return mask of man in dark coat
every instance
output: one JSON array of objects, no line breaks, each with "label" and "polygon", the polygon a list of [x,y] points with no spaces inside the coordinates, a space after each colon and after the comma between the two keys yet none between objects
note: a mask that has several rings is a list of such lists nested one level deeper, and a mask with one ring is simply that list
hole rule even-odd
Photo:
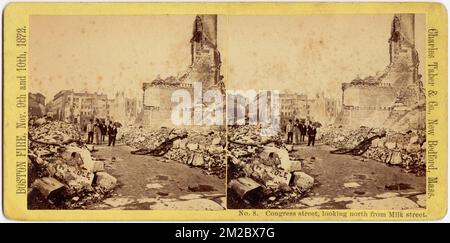
[{"label": "man in dark coat", "polygon": [[315,139],[317,132],[317,130],[315,126],[312,126],[311,123],[308,127],[307,134],[308,132],[308,146],[312,145],[313,147],[315,143]]},{"label": "man in dark coat", "polygon": [[116,123],[112,123],[112,124],[109,130],[108,135],[109,135],[109,139],[108,146],[115,146],[116,137],[117,133],[117,128],[115,124]]},{"label": "man in dark coat", "polygon": [[307,129],[306,125],[302,122],[301,124],[300,122],[300,141],[303,142],[305,141],[305,138]]},{"label": "man in dark coat", "polygon": [[100,127],[101,131],[101,140],[102,142],[105,141],[105,138],[107,134],[107,128],[104,121],[101,121]]}]

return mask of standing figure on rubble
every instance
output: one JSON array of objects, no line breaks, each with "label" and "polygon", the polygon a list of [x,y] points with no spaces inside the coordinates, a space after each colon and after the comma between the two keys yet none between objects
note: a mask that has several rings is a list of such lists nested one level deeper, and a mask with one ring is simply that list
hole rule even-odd
[{"label": "standing figure on rubble", "polygon": [[86,130],[88,134],[87,144],[88,142],[88,144],[92,144],[93,143],[94,127],[93,121],[94,120],[90,119],[90,123],[87,124],[87,128]]},{"label": "standing figure on rubble", "polygon": [[317,132],[317,130],[315,126],[311,125],[311,121],[308,127],[307,134],[308,132],[308,146],[312,145],[313,147],[315,144],[315,139]]},{"label": "standing figure on rubble", "polygon": [[101,127],[100,127],[101,125],[99,119],[96,119],[96,122],[94,126],[95,142],[95,144],[100,145],[101,133]]},{"label": "standing figure on rubble", "polygon": [[294,129],[294,144],[298,145],[299,143],[300,145],[300,125],[301,125],[298,118],[296,120],[295,118]]},{"label": "standing figure on rubble", "polygon": [[112,123],[112,125],[110,125],[110,128],[108,133],[109,137],[108,142],[108,146],[115,146],[116,137],[117,133],[117,128],[115,123]]},{"label": "standing figure on rubble", "polygon": [[101,129],[101,142],[104,142],[105,140],[106,135],[107,131],[107,126],[105,125],[105,121],[102,120],[101,123],[100,127]]},{"label": "standing figure on rubble", "polygon": [[307,132],[307,128],[306,123],[305,125],[303,120],[300,124],[300,141],[303,142],[305,141],[305,137]]},{"label": "standing figure on rubble", "polygon": [[294,130],[292,121],[290,118],[289,121],[286,127],[287,140],[287,144],[292,144],[293,140],[293,130]]}]

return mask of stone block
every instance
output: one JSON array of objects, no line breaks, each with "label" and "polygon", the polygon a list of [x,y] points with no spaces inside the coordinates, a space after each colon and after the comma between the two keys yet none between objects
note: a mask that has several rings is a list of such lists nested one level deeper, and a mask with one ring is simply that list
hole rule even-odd
[{"label": "stone block", "polygon": [[97,172],[96,175],[97,176],[96,183],[99,187],[106,191],[109,191],[113,189],[117,184],[117,179],[114,177],[105,172]]}]

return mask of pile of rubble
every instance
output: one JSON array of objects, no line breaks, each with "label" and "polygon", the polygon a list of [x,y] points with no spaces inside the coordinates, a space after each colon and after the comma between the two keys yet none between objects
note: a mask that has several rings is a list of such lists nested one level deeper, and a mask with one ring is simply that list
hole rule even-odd
[{"label": "pile of rubble", "polygon": [[98,161],[93,159],[90,152],[93,148],[85,145],[76,126],[72,124],[60,121],[41,121],[37,123],[30,124],[28,138],[29,142],[28,151],[28,204],[30,209],[59,209],[84,208],[89,204],[99,200],[106,196],[108,192],[112,191],[117,184],[118,180],[104,171],[104,165],[102,161]]},{"label": "pile of rubble", "polygon": [[60,143],[74,141],[81,141],[81,136],[76,125],[58,121],[53,121],[49,122],[43,118],[40,118],[37,122],[33,123],[29,130],[32,139],[49,143]]},{"label": "pile of rubble", "polygon": [[159,156],[169,160],[204,169],[206,173],[218,176],[220,178],[225,178],[226,171],[225,160],[225,129],[218,127],[214,129],[175,129],[162,127],[158,129],[126,127],[122,129],[119,139],[136,150],[131,153],[137,154]]},{"label": "pile of rubble", "polygon": [[[289,153],[294,148],[290,145],[285,145],[282,138],[278,135],[268,136],[261,136],[262,127],[254,125],[246,125],[229,127],[228,132],[228,193],[228,199],[230,204],[236,204],[232,201],[241,201],[253,207],[274,208],[282,207],[283,203],[287,203],[293,200],[297,200],[314,185],[314,178],[302,172],[302,161],[290,157]],[[246,205],[238,205],[241,207]]]},{"label": "pile of rubble", "polygon": [[363,126],[359,128],[351,130],[340,127],[336,127],[330,128],[323,132],[321,138],[324,143],[339,149],[334,153],[345,153],[362,156],[363,158],[367,158],[383,162],[388,164],[400,166],[405,169],[406,172],[421,175],[425,174],[426,167],[425,158],[426,143],[424,130],[411,130],[404,132],[400,132],[391,130],[375,129]]}]

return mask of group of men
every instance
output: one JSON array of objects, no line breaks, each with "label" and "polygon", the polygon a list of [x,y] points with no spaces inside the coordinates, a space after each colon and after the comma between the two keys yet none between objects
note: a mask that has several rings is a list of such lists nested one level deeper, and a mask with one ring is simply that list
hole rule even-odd
[{"label": "group of men", "polygon": [[317,127],[313,126],[311,122],[308,123],[308,125],[301,123],[297,118],[294,123],[291,118],[286,126],[287,142],[287,144],[300,144],[300,142],[304,142],[306,134],[307,136],[308,134],[308,146],[314,146],[315,144],[315,140],[317,132]]},{"label": "group of men", "polygon": [[117,128],[118,130],[116,123],[109,121],[103,122],[105,121],[100,121],[99,119],[95,119],[95,124],[91,118],[89,125],[88,123],[86,131],[87,129],[88,136],[87,143],[90,144],[95,144],[99,145],[103,142],[105,141],[105,137],[108,136],[108,146],[115,146],[116,137],[117,133]]}]

